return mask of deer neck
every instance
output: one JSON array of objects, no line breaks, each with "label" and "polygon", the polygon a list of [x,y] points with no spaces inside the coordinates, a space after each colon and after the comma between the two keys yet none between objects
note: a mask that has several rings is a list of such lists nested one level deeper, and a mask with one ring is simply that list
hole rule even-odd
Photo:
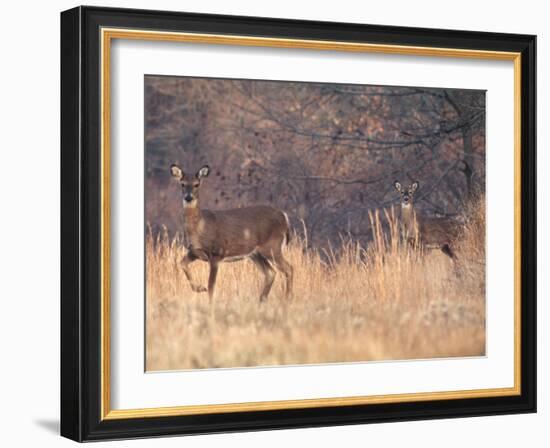
[{"label": "deer neck", "polygon": [[197,202],[195,206],[184,207],[184,228],[185,232],[192,241],[194,240],[194,236],[198,234],[200,230],[202,219],[202,214]]},{"label": "deer neck", "polygon": [[414,228],[416,217],[412,203],[408,203],[410,204],[402,204],[401,207],[401,218],[405,226],[410,230]]}]

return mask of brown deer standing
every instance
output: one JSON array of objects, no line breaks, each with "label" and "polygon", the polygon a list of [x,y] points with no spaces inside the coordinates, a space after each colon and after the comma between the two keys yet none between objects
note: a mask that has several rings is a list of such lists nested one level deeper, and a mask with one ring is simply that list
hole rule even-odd
[{"label": "brown deer standing", "polygon": [[416,181],[404,188],[399,181],[395,181],[394,186],[401,196],[401,224],[407,240],[411,243],[418,243],[422,248],[433,249],[439,249],[453,260],[457,259],[454,249],[455,242],[459,236],[461,227],[459,223],[451,219],[438,217],[424,217],[417,214],[414,209],[413,204],[414,195],[419,186],[419,182]]},{"label": "brown deer standing", "polygon": [[[218,268],[220,262],[241,260],[247,258],[251,259],[264,275],[264,283],[260,298],[260,302],[267,298],[275,278],[275,267],[286,277],[285,296],[290,297],[292,288],[293,268],[282,256],[282,245],[289,240],[290,232],[288,218],[284,212],[270,206],[255,206],[216,211],[200,209],[199,202],[199,190],[203,179],[209,175],[210,167],[204,166],[192,177],[187,176],[179,166],[171,164],[170,173],[181,184],[184,219],[184,232],[187,242],[187,252],[181,261],[183,270],[194,292],[208,292],[211,300],[213,296]],[[194,283],[188,266],[197,259],[208,262],[210,266],[208,289]]]}]

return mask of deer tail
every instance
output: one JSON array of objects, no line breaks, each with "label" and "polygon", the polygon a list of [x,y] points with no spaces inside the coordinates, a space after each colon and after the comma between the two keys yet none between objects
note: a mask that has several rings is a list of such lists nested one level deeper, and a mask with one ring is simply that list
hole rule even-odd
[{"label": "deer tail", "polygon": [[283,212],[284,217],[286,222],[285,243],[287,245],[288,245],[291,239],[291,235],[289,219],[287,213]]}]

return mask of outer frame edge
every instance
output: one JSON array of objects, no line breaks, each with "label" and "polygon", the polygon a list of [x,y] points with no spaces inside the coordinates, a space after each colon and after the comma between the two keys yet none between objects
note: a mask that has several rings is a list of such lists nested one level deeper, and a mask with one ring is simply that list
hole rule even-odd
[{"label": "outer frame edge", "polygon": [[[377,422],[445,418],[532,412],[536,412],[536,384],[531,384],[529,390],[522,388],[522,395],[506,401],[498,399],[492,404],[484,407],[474,403],[470,406],[464,405],[455,411],[449,409],[440,411],[419,409],[411,412],[403,411],[396,415],[390,411],[387,417],[380,413],[375,415],[338,418],[334,416],[323,418],[313,417],[308,423],[307,418],[297,418],[296,423],[288,421],[289,416],[273,414],[275,418],[259,418],[254,422],[238,422],[232,425],[195,425],[192,421],[186,427],[181,420],[173,426],[156,424],[152,427],[140,420],[126,420],[121,427],[108,421],[99,421],[93,416],[86,413],[90,423],[88,429],[83,432],[81,425],[79,437],[73,440],[96,440],[151,437],[165,435],[194,434],[220,432],[251,431],[256,430],[327,426]],[[524,62],[526,66],[522,72],[522,92],[532,91],[532,97],[526,98],[529,103],[522,111],[522,129],[530,128],[534,133],[535,119],[535,85],[529,90],[527,82],[535,81],[534,50],[527,52]],[[524,323],[534,324],[535,305],[527,310],[522,301],[522,326],[523,330],[522,345],[532,338],[536,339],[536,329],[529,329]],[[532,152],[532,167],[534,168],[535,146],[528,141],[534,137],[522,133],[522,167],[531,160],[528,154]],[[522,201],[536,199],[534,179],[523,179],[522,184]],[[106,13],[122,15],[129,12],[149,13],[154,15],[154,11],[140,11],[119,9],[85,8],[90,13]],[[502,35],[511,39],[518,38],[514,43],[516,49],[520,40],[522,45],[534,47],[534,36],[520,35]],[[532,368],[536,368],[536,353],[528,355],[530,359],[523,358],[527,352],[522,350],[522,370],[526,363]],[[535,251],[526,255],[531,268],[536,265]],[[80,384],[79,390],[91,390],[89,384]],[[535,215],[536,204],[527,204]],[[206,19],[220,16],[196,15]],[[527,198],[525,188],[533,190]],[[84,399],[93,401],[94,397],[85,395]],[[143,423],[142,429],[135,430],[137,424]],[[338,25],[337,23],[323,22],[328,26]],[[162,422],[163,418],[155,418],[157,424]],[[488,38],[496,33],[479,36]],[[134,428],[128,428],[127,423],[134,424]],[[530,110],[529,116],[525,117],[526,109]],[[523,375],[524,382],[528,380],[527,375]],[[281,23],[292,24],[284,19]],[[537,278],[534,271],[530,277]],[[389,30],[393,27],[378,27]],[[531,248],[522,244],[522,249]],[[254,17],[246,17],[252,22]],[[534,287],[528,291],[536,292]],[[529,379],[535,379],[534,373]],[[534,235],[531,243],[535,243]],[[524,285],[526,279],[522,278]],[[169,12],[158,12],[165,14]]]},{"label": "outer frame edge", "polygon": [[82,407],[81,357],[80,335],[81,331],[79,273],[81,252],[79,245],[80,199],[79,194],[80,174],[80,97],[81,93],[80,58],[81,17],[79,8],[74,8],[61,13],[60,47],[61,71],[61,125],[60,129],[61,137],[60,159],[61,169],[61,323],[60,340],[61,344],[60,425],[60,435],[76,441],[83,441],[82,426]]},{"label": "outer frame edge", "polygon": [[530,36],[522,53],[522,153],[522,201],[525,205],[522,217],[522,245],[525,255],[522,259],[522,316],[523,326],[522,339],[526,356],[522,359],[523,381],[522,388],[532,412],[537,412],[537,190],[537,142],[536,138],[537,120],[537,103],[536,99],[537,85],[537,36]]}]

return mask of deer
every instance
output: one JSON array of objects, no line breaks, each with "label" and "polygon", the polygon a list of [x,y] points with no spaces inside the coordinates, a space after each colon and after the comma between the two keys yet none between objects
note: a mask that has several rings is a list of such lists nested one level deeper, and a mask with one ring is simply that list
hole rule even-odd
[{"label": "deer", "polygon": [[[211,173],[208,164],[201,167],[194,176],[189,176],[176,164],[172,164],[170,168],[171,176],[178,181],[181,187],[184,223],[183,228],[187,246],[186,252],[181,261],[183,271],[191,287],[194,292],[208,292],[210,302],[213,298],[218,270],[220,263],[250,259],[264,276],[263,287],[259,298],[261,303],[266,300],[272,287],[276,274],[275,268],[285,276],[285,298],[289,299],[292,292],[293,268],[283,256],[283,246],[290,241],[290,228],[288,216],[285,212],[271,206],[261,205],[216,211],[200,208],[199,192],[204,180]],[[195,283],[188,266],[196,260],[201,260],[209,263],[208,289]]]},{"label": "deer", "polygon": [[401,195],[401,225],[407,241],[411,244],[418,245],[422,248],[431,249],[439,249],[452,260],[456,262],[455,243],[460,233],[460,224],[452,219],[437,217],[427,217],[417,214],[413,207],[414,200],[414,196],[419,187],[419,182],[415,181],[411,184],[405,187],[399,182],[395,180],[394,187]]}]

